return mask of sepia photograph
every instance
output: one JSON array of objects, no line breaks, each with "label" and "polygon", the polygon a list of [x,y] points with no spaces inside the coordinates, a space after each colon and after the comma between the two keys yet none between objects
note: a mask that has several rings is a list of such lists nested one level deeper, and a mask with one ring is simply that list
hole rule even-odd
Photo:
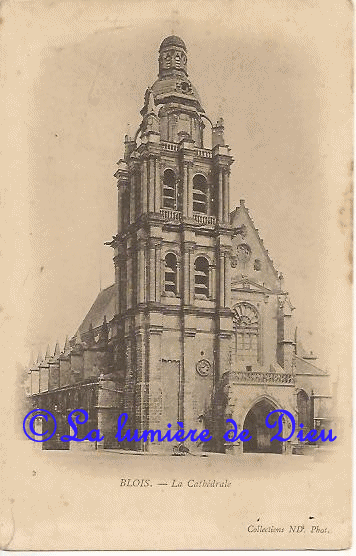
[{"label": "sepia photograph", "polygon": [[10,0],[2,6],[3,94],[3,300],[1,304],[3,365],[1,548],[12,550],[347,549],[351,544],[352,181],[353,177],[352,109],[352,3],[345,0],[245,0],[121,1],[117,0],[33,1]]}]

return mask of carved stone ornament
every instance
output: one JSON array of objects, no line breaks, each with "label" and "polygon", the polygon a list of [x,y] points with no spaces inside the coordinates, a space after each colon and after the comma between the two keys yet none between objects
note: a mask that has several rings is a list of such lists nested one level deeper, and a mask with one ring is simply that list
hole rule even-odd
[{"label": "carved stone ornament", "polygon": [[241,244],[237,246],[236,251],[237,260],[243,264],[246,264],[249,260],[251,256],[251,248],[246,244]]},{"label": "carved stone ornament", "polygon": [[233,233],[233,236],[231,237],[235,237],[236,235],[240,235],[241,237],[241,239],[245,239],[247,235],[247,228],[245,224],[241,224],[243,225],[236,227]]},{"label": "carved stone ornament", "polygon": [[176,91],[184,94],[192,94],[192,86],[190,82],[188,81],[178,81],[176,84]]},{"label": "carved stone ornament", "polygon": [[211,363],[206,359],[200,359],[196,364],[196,369],[197,373],[201,376],[206,376],[209,374],[211,367]]}]

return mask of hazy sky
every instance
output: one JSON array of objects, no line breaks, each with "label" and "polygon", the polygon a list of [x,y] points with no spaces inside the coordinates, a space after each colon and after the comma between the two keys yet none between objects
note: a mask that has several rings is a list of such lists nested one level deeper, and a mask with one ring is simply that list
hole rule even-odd
[{"label": "hazy sky", "polygon": [[4,5],[7,85],[7,120],[9,135],[3,158],[8,163],[5,193],[9,228],[13,242],[5,254],[11,254],[13,275],[7,312],[13,319],[13,341],[18,343],[18,359],[25,360],[30,353],[73,334],[98,294],[100,281],[103,288],[114,282],[112,249],[103,245],[116,233],[117,193],[114,172],[123,152],[123,138],[129,127],[133,134],[139,125],[144,92],[157,78],[159,42],[173,31],[183,38],[188,48],[188,74],[199,92],[207,115],[214,119],[221,115],[225,118],[226,136],[235,160],[231,176],[231,208],[243,198],[277,269],[282,272],[308,348],[320,353],[320,363],[335,370],[350,341],[344,327],[349,318],[347,234],[342,229],[343,210],[350,180],[351,142],[351,5],[348,1],[286,0],[185,1],[95,2],[78,0],[74,2],[9,2]]}]

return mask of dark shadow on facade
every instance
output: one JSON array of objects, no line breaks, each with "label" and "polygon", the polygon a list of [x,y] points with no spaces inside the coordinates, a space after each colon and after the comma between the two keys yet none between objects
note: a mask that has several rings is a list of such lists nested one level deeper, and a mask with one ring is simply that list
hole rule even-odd
[{"label": "dark shadow on facade", "polygon": [[283,449],[283,443],[277,440],[271,442],[271,438],[275,433],[275,429],[269,429],[266,425],[266,418],[270,412],[276,409],[268,399],[262,399],[251,408],[246,417],[244,422],[243,429],[249,431],[252,438],[248,442],[244,442],[243,451],[247,453],[272,453],[281,454]]}]

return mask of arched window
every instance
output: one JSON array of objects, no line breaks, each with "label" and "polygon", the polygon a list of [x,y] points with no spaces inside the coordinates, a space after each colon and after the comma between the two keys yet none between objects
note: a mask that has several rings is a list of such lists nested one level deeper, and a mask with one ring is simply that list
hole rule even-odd
[{"label": "arched window", "polygon": [[195,262],[195,295],[204,295],[205,297],[209,297],[209,265],[208,260],[204,257],[198,257]]},{"label": "arched window", "polygon": [[259,330],[259,316],[256,308],[250,304],[243,301],[236,306],[235,305],[233,321],[236,337],[236,353],[238,358],[241,359],[251,361],[255,360],[257,362],[258,358]]},{"label": "arched window", "polygon": [[168,52],[163,55],[163,67],[165,68],[169,68],[171,67],[171,63],[172,59],[171,54]]},{"label": "arched window", "polygon": [[176,208],[176,177],[174,171],[171,169],[165,169],[163,177],[163,208],[167,208],[175,210]]},{"label": "arched window", "polygon": [[165,274],[164,291],[168,293],[169,292],[175,295],[177,294],[177,260],[176,256],[172,253],[168,253],[165,258]]},{"label": "arched window", "polygon": [[312,419],[310,398],[304,390],[300,390],[297,395],[298,422],[298,427],[302,423],[304,426],[303,430],[305,432],[309,431],[312,427]]},{"label": "arched window", "polygon": [[193,179],[193,211],[200,213],[207,214],[207,181],[205,177],[200,174],[196,174]]}]

